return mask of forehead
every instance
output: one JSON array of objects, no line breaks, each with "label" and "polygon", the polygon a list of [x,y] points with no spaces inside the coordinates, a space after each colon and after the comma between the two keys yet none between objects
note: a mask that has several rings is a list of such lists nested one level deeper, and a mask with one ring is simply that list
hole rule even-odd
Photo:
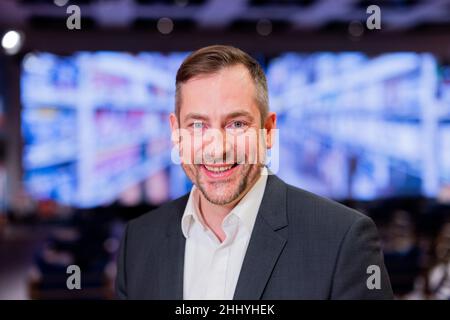
[{"label": "forehead", "polygon": [[240,111],[247,111],[256,115],[259,113],[255,99],[255,85],[247,69],[242,65],[227,67],[222,69],[216,73],[198,76],[189,80],[181,86],[181,102],[180,117],[182,121],[184,116],[191,112],[201,113],[211,117],[219,117],[231,112]]}]

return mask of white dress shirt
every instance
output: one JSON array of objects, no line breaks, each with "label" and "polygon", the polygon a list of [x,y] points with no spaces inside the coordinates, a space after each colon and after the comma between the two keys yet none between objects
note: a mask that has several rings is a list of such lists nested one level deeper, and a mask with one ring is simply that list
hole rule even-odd
[{"label": "white dress shirt", "polygon": [[185,300],[232,300],[244,258],[266,185],[267,179],[267,168],[264,167],[258,180],[241,200],[223,220],[222,227],[226,236],[222,244],[217,237],[205,224],[200,213],[198,204],[200,192],[196,186],[192,188],[181,223],[182,232],[186,239],[185,250],[183,296]]}]

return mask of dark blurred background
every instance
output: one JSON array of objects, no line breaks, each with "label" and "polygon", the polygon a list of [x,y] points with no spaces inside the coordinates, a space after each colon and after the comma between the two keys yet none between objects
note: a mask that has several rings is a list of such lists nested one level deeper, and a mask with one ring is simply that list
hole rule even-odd
[{"label": "dark blurred background", "polygon": [[[396,297],[400,299],[450,299],[450,0],[148,0],[1,0],[0,9],[0,299],[109,299],[114,297],[115,259],[124,224],[129,220],[189,191],[191,186],[180,167],[171,160],[170,132],[167,117],[173,108],[176,70],[185,56],[195,49],[212,44],[230,44],[247,51],[261,63],[267,74],[271,109],[278,113],[279,138],[276,150],[271,155],[270,167],[287,182],[346,204],[372,217],[379,228],[386,262]],[[68,290],[66,268],[73,263],[81,267],[82,290]],[[381,29],[369,29],[366,22],[372,13],[365,12],[370,5],[378,5],[381,15]]]}]

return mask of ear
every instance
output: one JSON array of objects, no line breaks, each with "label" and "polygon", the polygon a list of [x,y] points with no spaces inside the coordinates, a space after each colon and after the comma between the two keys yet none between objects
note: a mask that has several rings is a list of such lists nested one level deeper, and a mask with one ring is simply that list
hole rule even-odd
[{"label": "ear", "polygon": [[169,118],[172,135],[172,142],[174,145],[178,145],[180,141],[180,137],[178,120],[175,114],[174,113],[170,113]]},{"label": "ear", "polygon": [[264,123],[264,128],[266,131],[265,140],[267,149],[271,148],[273,144],[276,126],[276,123],[277,117],[275,112],[269,112],[269,113]]}]

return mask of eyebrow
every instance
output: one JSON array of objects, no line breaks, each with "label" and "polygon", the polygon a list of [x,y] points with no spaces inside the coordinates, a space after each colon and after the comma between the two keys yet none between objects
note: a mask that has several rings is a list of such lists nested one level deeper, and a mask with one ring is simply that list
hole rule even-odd
[{"label": "eyebrow", "polygon": [[[225,116],[225,120],[227,120],[239,117],[246,117],[253,122],[254,118],[254,117],[250,112],[246,111],[236,111],[230,113]],[[198,113],[192,112],[187,114],[183,120],[183,122],[186,122],[190,120],[204,120],[204,121],[208,120],[208,116]]]},{"label": "eyebrow", "polygon": [[199,113],[195,113],[191,112],[192,113],[188,113],[183,120],[183,122],[187,122],[187,121],[192,119],[195,120],[207,120],[208,118],[207,116]]},{"label": "eyebrow", "polygon": [[225,119],[231,119],[239,117],[246,117],[250,120],[253,121],[254,119],[254,117],[250,112],[246,111],[234,111],[236,112],[232,112],[226,115]]}]

